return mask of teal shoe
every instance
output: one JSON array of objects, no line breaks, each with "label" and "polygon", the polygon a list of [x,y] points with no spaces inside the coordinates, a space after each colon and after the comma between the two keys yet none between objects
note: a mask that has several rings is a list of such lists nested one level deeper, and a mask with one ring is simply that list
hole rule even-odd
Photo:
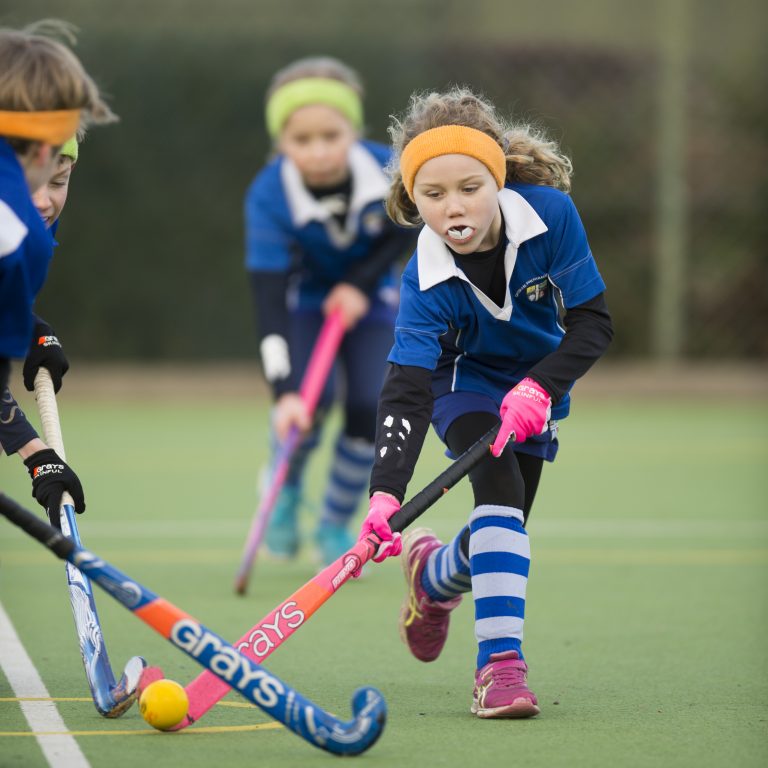
[{"label": "teal shoe", "polygon": [[315,533],[315,539],[323,565],[329,565],[348,551],[353,545],[355,540],[350,533],[346,525],[340,525],[322,521]]},{"label": "teal shoe", "polygon": [[298,513],[301,502],[301,492],[298,486],[284,486],[279,495],[274,508],[266,534],[265,541],[269,553],[274,557],[281,559],[288,559],[296,556],[299,548]]}]

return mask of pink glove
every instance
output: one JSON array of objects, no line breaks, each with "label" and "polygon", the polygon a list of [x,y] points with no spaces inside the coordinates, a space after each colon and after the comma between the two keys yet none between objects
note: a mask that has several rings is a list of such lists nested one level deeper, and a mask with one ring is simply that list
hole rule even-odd
[{"label": "pink glove", "polygon": [[376,493],[371,498],[369,504],[369,511],[363,523],[358,541],[364,539],[369,533],[375,533],[382,541],[373,559],[376,563],[383,561],[386,557],[399,555],[402,550],[401,533],[392,533],[388,521],[400,508],[400,504],[395,497],[385,493]]},{"label": "pink glove", "polygon": [[500,411],[502,422],[500,429],[491,451],[494,457],[500,456],[510,438],[517,442],[524,442],[531,436],[543,433],[547,426],[551,411],[551,398],[538,383],[530,378],[525,378],[516,385],[503,399]]}]

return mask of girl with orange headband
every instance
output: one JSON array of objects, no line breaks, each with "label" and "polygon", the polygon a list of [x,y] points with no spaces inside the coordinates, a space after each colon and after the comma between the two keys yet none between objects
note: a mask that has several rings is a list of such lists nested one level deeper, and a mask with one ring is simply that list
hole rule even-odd
[{"label": "girl with orange headband", "polygon": [[298,387],[325,316],[340,310],[346,330],[337,358],[344,374],[343,425],[335,443],[333,460],[314,537],[323,563],[333,562],[354,543],[348,525],[366,491],[372,466],[377,398],[384,375],[386,354],[391,345],[397,298],[393,265],[413,248],[413,234],[389,221],[383,206],[389,185],[383,169],[391,157],[387,147],[361,138],[363,127],[362,88],[356,72],[332,58],[310,58],[297,61],[275,74],[266,97],[266,123],[277,154],[249,186],[245,206],[247,237],[246,258],[257,321],[263,369],[275,397],[273,451],[295,425],[307,435],[294,454],[284,486],[273,511],[266,537],[267,548],[277,557],[295,557],[300,547],[299,509],[303,495],[303,475],[308,457],[319,441],[322,424],[334,397],[334,373],[330,376],[311,424]]},{"label": "girl with orange headband", "polygon": [[[386,205],[390,216],[400,224],[422,227],[416,251],[402,277],[400,310],[377,417],[376,458],[370,482],[370,507],[360,537],[374,530],[384,541],[375,559],[401,553],[409,591],[400,615],[400,634],[415,657],[425,662],[436,660],[446,640],[450,613],[468,591],[474,599],[477,654],[471,711],[481,718],[534,716],[540,712],[536,696],[527,688],[527,668],[521,648],[530,552],[525,526],[537,489],[544,461],[553,461],[558,447],[557,422],[569,414],[571,386],[605,352],[613,333],[603,294],[605,287],[592,256],[581,220],[569,196],[571,163],[552,142],[528,126],[506,126],[488,101],[459,87],[449,92],[413,96],[407,115],[390,128],[399,161]],[[399,509],[431,421],[452,456],[460,455],[502,418],[501,426],[490,457],[469,474],[475,500],[466,525],[445,545],[426,527],[393,536],[387,520]]]},{"label": "girl with orange headband", "polygon": [[[13,401],[6,387],[10,372],[10,359],[26,357],[25,382],[30,388],[36,364],[50,367],[58,386],[66,366],[58,341],[48,326],[33,315],[32,306],[45,280],[53,251],[52,234],[35,206],[32,196],[47,184],[59,168],[61,147],[87,125],[111,122],[115,117],[100,97],[97,87],[69,48],[49,35],[72,37],[71,29],[64,23],[45,22],[23,30],[0,29],[0,216],[0,392],[3,410],[8,410]],[[59,503],[64,489],[72,494],[77,512],[85,511],[85,503],[79,479],[59,456],[38,439],[24,440],[17,435],[9,441],[6,429],[3,446],[8,451],[20,450],[33,482],[33,495],[46,510],[53,524],[58,525]],[[16,437],[24,443],[13,443]]]}]

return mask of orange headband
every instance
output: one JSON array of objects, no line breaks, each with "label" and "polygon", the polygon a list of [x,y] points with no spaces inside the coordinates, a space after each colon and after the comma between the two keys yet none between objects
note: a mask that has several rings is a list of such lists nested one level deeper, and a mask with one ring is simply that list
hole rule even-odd
[{"label": "orange headband", "polygon": [[424,163],[433,158],[448,154],[463,154],[474,158],[486,166],[496,181],[499,189],[503,188],[506,177],[506,160],[504,152],[494,139],[480,130],[458,125],[447,125],[425,131],[410,141],[403,151],[400,160],[400,170],[404,186],[409,196],[413,201],[413,189],[415,176]]},{"label": "orange headband", "polygon": [[79,127],[81,110],[77,109],[70,110],[42,111],[0,111],[0,135],[39,141],[56,146],[62,145],[75,134]]}]

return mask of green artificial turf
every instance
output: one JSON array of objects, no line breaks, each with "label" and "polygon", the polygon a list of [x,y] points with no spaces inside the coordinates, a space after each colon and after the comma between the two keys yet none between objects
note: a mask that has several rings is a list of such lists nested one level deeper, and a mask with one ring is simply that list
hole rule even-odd
[{"label": "green artificial turf", "polygon": [[[266,662],[266,666],[322,706],[348,719],[350,695],[362,683],[380,687],[389,704],[389,721],[380,742],[356,761],[369,766],[645,766],[758,766],[768,762],[768,684],[765,637],[768,626],[768,408],[756,402],[723,406],[708,400],[661,402],[629,398],[580,402],[562,428],[560,457],[546,469],[529,525],[532,553],[524,647],[530,668],[529,683],[539,697],[543,714],[530,721],[480,721],[469,714],[475,654],[471,600],[466,599],[455,613],[444,654],[434,664],[417,663],[398,639],[397,616],[404,591],[399,562],[369,566],[363,579],[348,584]],[[286,564],[258,559],[249,596],[236,598],[231,586],[256,498],[257,475],[267,451],[265,404],[174,401],[71,403],[59,398],[67,456],[84,483],[89,510],[77,521],[87,547],[233,641],[316,572],[309,542],[297,560]],[[90,702],[72,622],[62,564],[14,528],[0,521],[0,599],[68,726],[93,766],[315,766],[334,760],[283,729],[232,693],[196,726],[176,736],[152,732],[134,708],[118,721],[101,719]],[[113,668],[140,653],[184,685],[200,671],[196,665],[97,588],[96,597]],[[0,673],[0,767],[47,765],[5,678]],[[465,481],[425,514],[423,521],[447,539],[457,531],[471,508],[470,488]],[[310,540],[329,456],[327,438],[310,465],[302,526]],[[19,458],[1,457],[2,490],[38,511]],[[415,492],[448,464],[437,441],[430,435],[409,491]]]}]

